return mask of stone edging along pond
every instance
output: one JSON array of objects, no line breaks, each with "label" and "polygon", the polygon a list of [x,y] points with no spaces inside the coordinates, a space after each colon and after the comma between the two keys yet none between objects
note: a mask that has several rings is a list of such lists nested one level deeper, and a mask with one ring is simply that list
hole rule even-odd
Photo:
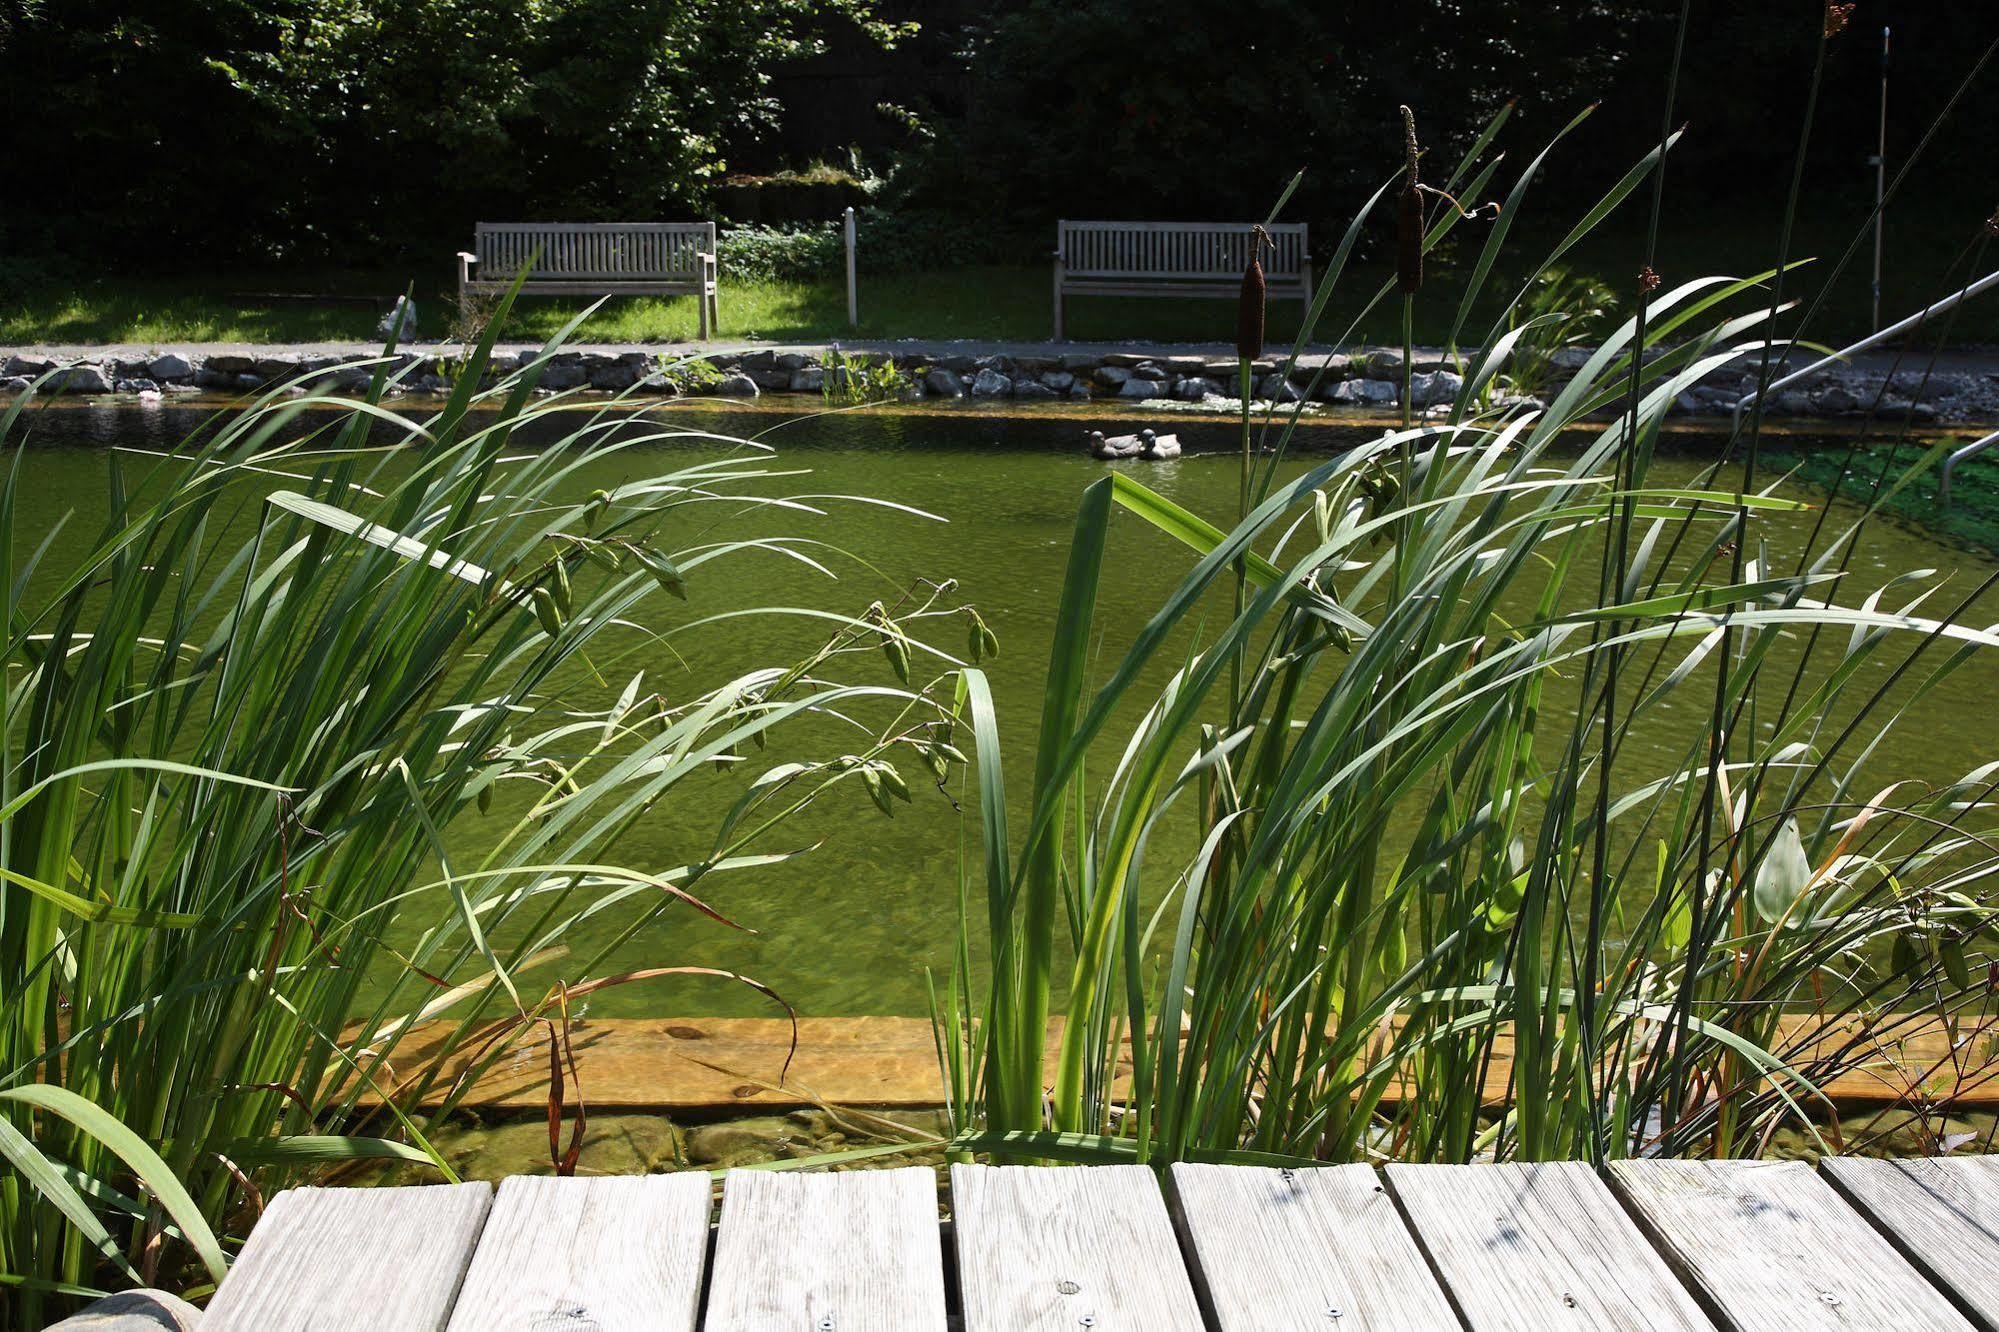
[{"label": "stone edging along pond", "polygon": [[[937,400],[1106,400],[1155,408],[1216,408],[1233,401],[1239,366],[1231,356],[1177,354],[1168,349],[1125,351],[1055,351],[1045,355],[1012,353],[734,349],[696,354],[634,348],[559,352],[542,371],[541,386],[548,391],[752,398],[767,394],[823,396],[850,374],[871,387],[865,396]],[[336,392],[360,392],[368,383],[378,355],[359,352],[276,351],[257,354],[170,350],[60,361],[28,350],[0,355],[0,393],[20,393],[44,373],[56,372],[45,388],[71,395],[124,395],[148,400],[198,392],[249,393],[292,384],[306,376]],[[1774,395],[1766,410],[1774,416],[1887,421],[1949,422],[1999,419],[1999,373],[1992,367],[1926,373],[1854,367],[1829,372],[1810,384]],[[1386,349],[1351,354],[1308,353],[1286,374],[1275,356],[1256,361],[1256,399],[1292,404],[1308,396],[1340,410],[1397,410],[1404,371],[1401,351]],[[1410,369],[1412,405],[1427,410],[1452,401],[1462,386],[1462,362],[1419,348]],[[1727,368],[1678,396],[1673,410],[1686,415],[1726,416],[1755,381],[1752,373]],[[398,353],[398,392],[440,393],[452,386],[458,361],[454,350]],[[1549,358],[1539,393],[1552,392],[1587,359],[1587,349],[1562,349]],[[530,362],[541,353],[533,348],[495,355],[501,370]],[[1531,395],[1518,394],[1512,404],[1534,405]]]}]

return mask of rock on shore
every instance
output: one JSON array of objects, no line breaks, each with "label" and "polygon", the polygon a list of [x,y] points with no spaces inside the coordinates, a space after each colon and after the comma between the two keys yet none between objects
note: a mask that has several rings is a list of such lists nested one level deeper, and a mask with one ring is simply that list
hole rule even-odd
[{"label": "rock on shore", "polygon": [[[23,393],[38,379],[47,393],[150,398],[201,391],[238,395],[315,390],[349,394],[365,391],[372,377],[386,367],[393,393],[442,393],[457,381],[458,360],[451,354],[204,353],[193,348],[159,348],[140,356],[108,355],[60,364],[34,351],[0,352],[0,393]],[[886,397],[1034,401],[1104,399],[1159,411],[1226,408],[1238,393],[1239,366],[1229,359],[1153,351],[1062,352],[1045,355],[903,352],[843,352],[845,365],[895,365],[899,387]],[[818,395],[828,390],[827,358],[815,351],[750,348],[691,354],[634,347],[607,351],[560,351],[540,367],[541,391],[645,395],[755,397],[765,393]],[[1999,420],[1999,370],[1956,370],[1929,374],[1841,368],[1767,398],[1767,416],[1922,421]],[[1375,349],[1344,353],[1308,353],[1291,365],[1270,356],[1253,363],[1252,394],[1260,402],[1382,413],[1398,411],[1406,373],[1400,349]],[[1406,372],[1413,408],[1440,413],[1463,390],[1465,362],[1418,348]],[[1671,407],[1678,415],[1726,417],[1754,387],[1754,375],[1729,367],[1678,394]],[[1584,348],[1558,351],[1530,392],[1501,378],[1494,383],[1494,401],[1515,409],[1546,401],[1590,355]],[[511,371],[542,358],[532,349],[500,360]]]}]

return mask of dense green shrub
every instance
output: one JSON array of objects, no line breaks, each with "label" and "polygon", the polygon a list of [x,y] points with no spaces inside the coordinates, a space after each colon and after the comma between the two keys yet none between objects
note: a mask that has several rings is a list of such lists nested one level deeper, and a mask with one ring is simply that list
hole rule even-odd
[{"label": "dense green shrub", "polygon": [[872,212],[861,216],[857,260],[864,271],[889,272],[1029,262],[1045,259],[1051,247],[1051,237],[996,217],[923,209],[899,209],[893,212]]},{"label": "dense green shrub", "polygon": [[746,279],[808,281],[834,275],[841,271],[843,247],[839,222],[782,225],[738,225],[721,232],[718,238],[718,268],[725,279]]},{"label": "dense green shrub", "polygon": [[[858,215],[857,266],[870,273],[922,271],[990,264],[1031,263],[1046,257],[1050,238],[1016,228],[991,226],[983,219],[957,217],[940,212],[919,210],[907,212],[865,212]],[[838,277],[844,272],[844,241],[840,221],[818,223],[734,226],[721,233],[718,242],[720,270],[730,278],[805,281]]]}]

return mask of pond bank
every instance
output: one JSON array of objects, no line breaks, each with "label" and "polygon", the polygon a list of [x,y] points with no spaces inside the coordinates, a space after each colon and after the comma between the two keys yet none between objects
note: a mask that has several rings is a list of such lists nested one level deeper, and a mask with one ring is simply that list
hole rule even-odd
[{"label": "pond bank", "polygon": [[[773,394],[837,398],[849,378],[869,396],[1006,402],[1111,400],[1137,408],[1225,406],[1237,391],[1238,362],[1222,344],[997,343],[964,341],[900,341],[784,345],[638,344],[568,346],[543,370],[542,385],[550,390],[744,398]],[[364,388],[380,348],[369,344],[248,345],[206,343],[167,347],[62,345],[0,349],[0,393],[21,393],[39,376],[55,372],[48,386],[69,394],[142,396],[209,392],[250,393],[310,380],[342,392]],[[1770,399],[1765,415],[1822,420],[1966,423],[1999,421],[1999,352],[1967,350],[1928,356],[1870,353]],[[1385,415],[1399,410],[1405,369],[1400,349],[1363,347],[1351,351],[1307,350],[1285,375],[1281,355],[1256,361],[1254,395],[1263,402],[1315,401],[1331,407]],[[1680,415],[1726,418],[1755,381],[1754,365],[1739,363],[1716,371],[1674,400]],[[1463,360],[1436,348],[1417,348],[1409,368],[1411,404],[1428,410],[1451,401],[1462,386]],[[397,370],[406,391],[440,393],[452,384],[463,348],[450,344],[419,344],[398,353]],[[1557,389],[1590,355],[1586,348],[1556,351],[1528,382],[1511,390],[1516,405],[1535,404]],[[538,344],[507,344],[495,349],[496,365],[508,371],[539,356]],[[876,379],[867,369],[884,366],[896,372]],[[1790,362],[1801,367],[1815,357],[1807,352]]]}]

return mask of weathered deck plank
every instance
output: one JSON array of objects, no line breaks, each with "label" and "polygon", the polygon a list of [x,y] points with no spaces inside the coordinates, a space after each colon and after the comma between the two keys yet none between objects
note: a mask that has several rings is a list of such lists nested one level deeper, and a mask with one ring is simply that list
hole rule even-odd
[{"label": "weathered deck plank", "polygon": [[944,1332],[946,1315],[941,1242],[933,1172],[922,1168],[809,1174],[732,1169],[726,1177],[704,1329],[713,1332]]},{"label": "weathered deck plank", "polygon": [[1191,1273],[1213,1325],[1221,1332],[1264,1332],[1275,1328],[1336,1327],[1342,1332],[1421,1332],[1458,1327],[1458,1321],[1419,1248],[1373,1168],[1359,1163],[1297,1171],[1178,1163],[1171,1170],[1174,1212],[1189,1254]]},{"label": "weathered deck plank", "polygon": [[1070,1168],[957,1165],[951,1171],[954,1225],[965,1332],[1029,1332],[1033,1329],[1105,1332],[1197,1332],[1204,1326],[1166,1208],[1150,1168],[1136,1165]]},{"label": "weathered deck plank", "polygon": [[1855,1207],[1871,1218],[1897,1248],[1985,1326],[1999,1329],[1999,1158],[1981,1156],[1943,1159],[1878,1160],[1839,1157],[1821,1161],[1821,1170]]},{"label": "weathered deck plank", "polygon": [[467,1272],[450,1324],[450,1332],[536,1332],[555,1327],[589,1328],[593,1332],[694,1332],[705,1260],[711,1185],[705,1172],[586,1179],[516,1176],[501,1184]]},{"label": "weathered deck plank", "polygon": [[1537,1332],[1572,1329],[1642,1332],[1712,1328],[1711,1322],[1598,1176],[1583,1162],[1511,1165],[1392,1165],[1386,1168],[1388,1184],[1432,1260],[1465,1324],[1475,1332]]},{"label": "weathered deck plank", "polygon": [[442,1332],[492,1200],[490,1184],[479,1184],[353,1189],[300,1188],[279,1193],[271,1202],[203,1317],[206,1332]]},{"label": "weathered deck plank", "polygon": [[1804,1161],[1655,1161],[1613,1162],[1611,1177],[1684,1273],[1732,1326],[1750,1331],[1866,1328],[1878,1332],[1947,1332],[1972,1326]]}]

